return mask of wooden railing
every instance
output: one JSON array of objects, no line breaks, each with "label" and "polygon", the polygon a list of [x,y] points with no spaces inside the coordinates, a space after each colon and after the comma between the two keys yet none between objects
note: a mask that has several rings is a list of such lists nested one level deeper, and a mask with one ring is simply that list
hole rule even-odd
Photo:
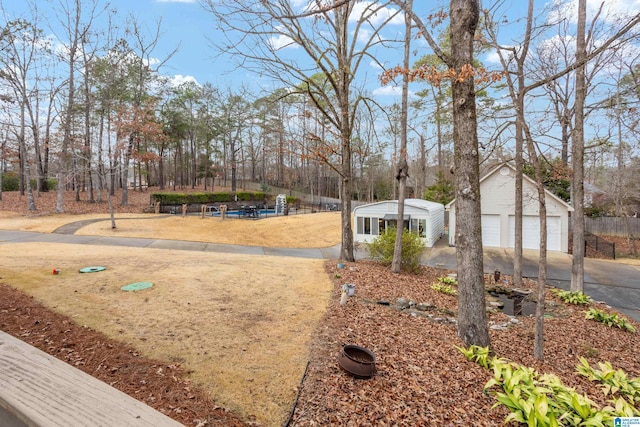
[{"label": "wooden railing", "polygon": [[56,358],[45,353],[34,347],[0,331],[0,427],[51,426],[84,426],[178,427],[183,425],[124,393]]}]

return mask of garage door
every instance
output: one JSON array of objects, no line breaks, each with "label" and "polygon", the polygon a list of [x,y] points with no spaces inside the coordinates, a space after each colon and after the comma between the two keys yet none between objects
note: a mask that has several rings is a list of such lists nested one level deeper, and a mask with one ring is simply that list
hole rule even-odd
[{"label": "garage door", "polygon": [[[540,242],[540,225],[538,216],[523,216],[523,249],[533,249],[538,250]],[[561,251],[561,218],[557,216],[549,216],[547,219],[547,249],[554,251]],[[509,247],[515,247],[515,216],[509,216]]]},{"label": "garage door", "polygon": [[495,215],[483,214],[481,218],[482,236],[482,240],[483,246],[490,247],[500,247],[500,215]]}]

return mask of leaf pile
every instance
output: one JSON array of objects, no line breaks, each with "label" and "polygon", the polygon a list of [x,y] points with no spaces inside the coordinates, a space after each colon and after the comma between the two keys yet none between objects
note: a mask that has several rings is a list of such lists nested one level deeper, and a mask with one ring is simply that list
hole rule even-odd
[{"label": "leaf pile", "polygon": [[[501,426],[508,412],[502,407],[491,409],[496,400],[482,392],[491,374],[465,358],[454,346],[463,346],[457,335],[455,325],[439,322],[434,319],[456,315],[456,298],[431,289],[431,285],[444,271],[425,267],[420,274],[393,274],[386,268],[371,262],[348,263],[344,270],[336,270],[333,264],[328,262],[327,271],[334,278],[335,290],[328,311],[312,345],[309,368],[291,424],[296,426],[331,425],[448,425]],[[603,395],[595,386],[576,374],[575,369],[581,355],[593,361],[607,360],[636,377],[640,371],[640,362],[633,356],[640,343],[637,335],[607,328],[584,319],[584,310],[565,305],[548,291],[547,311],[549,318],[545,320],[545,360],[540,362],[533,359],[534,318],[518,318],[516,323],[500,312],[489,313],[490,325],[508,325],[504,330],[491,330],[493,350],[499,355],[544,372],[557,374],[568,385],[595,397]],[[339,368],[337,361],[339,352],[344,344],[355,344],[368,348],[376,355],[378,372],[373,378],[366,380],[355,379]],[[393,307],[398,297],[435,306],[433,318],[414,316],[397,310]],[[356,291],[345,305],[340,305],[340,285],[354,282]],[[525,286],[531,290],[536,284],[528,281]],[[380,305],[378,301],[388,301],[390,306]]]}]

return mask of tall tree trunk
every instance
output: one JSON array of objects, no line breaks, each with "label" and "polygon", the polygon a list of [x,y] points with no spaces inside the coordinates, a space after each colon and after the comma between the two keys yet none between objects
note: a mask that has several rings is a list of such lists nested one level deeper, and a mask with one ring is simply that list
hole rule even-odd
[{"label": "tall tree trunk", "polygon": [[342,235],[341,254],[342,260],[351,262],[355,260],[353,246],[353,235],[351,221],[352,171],[352,162],[351,139],[352,131],[350,109],[350,68],[347,62],[348,52],[348,18],[351,5],[347,3],[335,11],[337,44],[336,44],[338,64],[337,71],[338,87],[338,107],[341,114],[340,126],[341,152],[341,175],[340,196],[342,209],[341,214]]},{"label": "tall tree trunk", "polygon": [[133,151],[135,134],[131,134],[125,151],[125,155],[123,161],[123,168],[121,176],[123,181],[122,184],[122,195],[121,206],[128,206],[128,185],[129,165],[131,156]]},{"label": "tall tree trunk", "polygon": [[[584,188],[583,184],[584,174],[584,108],[586,93],[585,65],[581,65],[576,70],[576,81],[574,123],[572,143],[572,163],[573,167],[572,188],[572,199],[574,210],[572,219],[573,237],[571,291],[584,291],[584,257],[585,253],[584,240]],[[578,0],[578,22],[576,44],[576,62],[581,63],[586,57],[586,41],[585,37],[586,27],[586,0]]]},{"label": "tall tree trunk", "polygon": [[[483,263],[483,252],[481,232],[481,215],[479,173],[479,158],[474,80],[472,75],[463,79],[452,79],[454,162],[456,181],[456,254],[458,262],[458,280],[459,284],[458,303],[458,335],[466,345],[490,346],[485,303]],[[450,42],[452,53],[450,67],[460,74],[465,67],[473,67],[473,44],[475,32],[479,19],[480,3],[476,0],[450,0]]]},{"label": "tall tree trunk", "polygon": [[24,175],[24,180],[27,194],[28,206],[28,211],[35,211],[36,209],[31,183],[30,174],[30,167],[26,148],[25,135],[25,110],[26,106],[24,102],[21,105],[21,119],[19,140],[19,151],[24,164],[22,172]]},{"label": "tall tree trunk", "polygon": [[540,171],[540,161],[536,160],[536,167],[537,169],[536,174],[539,202],[540,232],[540,240],[538,278],[536,292],[535,332],[534,337],[534,357],[539,360],[544,360],[544,323],[546,283],[547,279],[547,221],[546,198],[544,185],[542,182],[542,174]]},{"label": "tall tree trunk", "polygon": [[[399,182],[399,188],[396,236],[391,271],[395,273],[399,273],[401,269],[402,257],[402,240],[404,229],[404,207],[406,188],[406,184],[408,176],[407,147],[407,128],[408,106],[408,89],[409,77],[407,73],[403,73],[400,130],[400,156],[397,168],[396,180]],[[411,18],[409,14],[405,13],[405,29],[404,52],[404,60],[403,67],[407,70],[409,69],[411,30]],[[411,11],[413,0],[408,0],[406,7]]]}]

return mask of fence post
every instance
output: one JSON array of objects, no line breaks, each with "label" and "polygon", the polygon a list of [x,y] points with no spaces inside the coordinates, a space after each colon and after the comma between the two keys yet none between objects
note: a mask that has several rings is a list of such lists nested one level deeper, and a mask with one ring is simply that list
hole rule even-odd
[{"label": "fence post", "polygon": [[612,243],[613,247],[613,258],[615,261],[616,257],[615,242]]}]

